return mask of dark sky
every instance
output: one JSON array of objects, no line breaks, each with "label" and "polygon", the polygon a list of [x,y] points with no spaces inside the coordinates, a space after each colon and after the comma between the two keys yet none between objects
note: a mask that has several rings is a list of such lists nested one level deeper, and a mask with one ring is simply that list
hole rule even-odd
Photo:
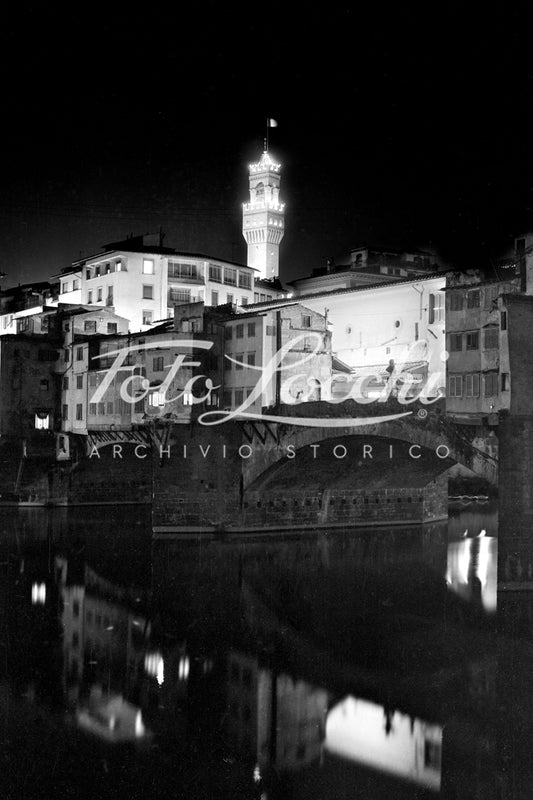
[{"label": "dark sky", "polygon": [[266,116],[277,118],[279,127],[271,131],[270,151],[283,163],[282,191],[286,206],[286,235],[281,247],[283,276],[289,280],[367,240],[398,241],[420,246],[430,243],[458,267],[478,266],[497,254],[514,233],[533,223],[533,65],[530,58],[530,22],[520,7],[468,11],[465,4],[373,4],[370,11],[353,3],[235,4],[205,2],[171,7],[83,4],[61,12],[51,4],[7,6],[0,35],[2,73],[3,169],[0,203],[0,269],[8,274],[4,286],[46,277],[80,256],[98,251],[103,243],[164,227],[166,245],[245,261],[246,251],[241,232],[241,202],[247,199],[247,163],[260,155]]}]

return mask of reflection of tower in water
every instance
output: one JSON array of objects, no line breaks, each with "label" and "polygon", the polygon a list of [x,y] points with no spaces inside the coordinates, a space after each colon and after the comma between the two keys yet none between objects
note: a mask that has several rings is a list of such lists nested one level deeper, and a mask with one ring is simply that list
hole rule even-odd
[{"label": "reflection of tower in water", "polygon": [[471,592],[472,600],[480,604],[482,603],[482,595],[483,585],[480,576],[483,572],[483,565],[481,556],[481,543],[483,539],[477,538],[471,539],[470,556],[470,560],[468,572],[468,583],[471,588]]}]

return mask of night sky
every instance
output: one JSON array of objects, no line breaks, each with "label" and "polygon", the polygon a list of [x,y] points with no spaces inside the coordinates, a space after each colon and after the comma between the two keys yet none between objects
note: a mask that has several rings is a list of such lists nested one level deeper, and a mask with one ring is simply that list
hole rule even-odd
[{"label": "night sky", "polygon": [[292,279],[366,241],[434,248],[459,269],[487,264],[520,230],[533,225],[533,65],[530,58],[530,22],[519,8],[468,14],[463,4],[374,4],[369,12],[352,3],[256,4],[244,12],[239,5],[206,2],[171,7],[87,4],[60,11],[52,6],[22,4],[7,7],[0,34],[2,70],[3,162],[0,207],[0,269],[8,274],[3,286],[45,278],[81,256],[98,252],[104,243],[163,228],[166,245],[244,262],[247,254],[241,231],[241,203],[247,199],[247,163],[260,157],[267,116],[280,124],[270,132],[270,150],[282,163],[282,198],[286,203],[286,233],[281,248],[282,277]]}]

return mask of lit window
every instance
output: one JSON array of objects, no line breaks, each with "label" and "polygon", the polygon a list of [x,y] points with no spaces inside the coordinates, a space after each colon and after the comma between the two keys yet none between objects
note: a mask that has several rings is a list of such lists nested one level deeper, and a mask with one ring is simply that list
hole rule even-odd
[{"label": "lit window", "polygon": [[184,392],[183,395],[183,404],[186,405],[193,405],[193,396],[192,392]]},{"label": "lit window", "polygon": [[155,270],[154,269],[154,260],[152,259],[143,259],[143,268],[142,270],[143,274],[154,274]]},{"label": "lit window", "polygon": [[143,322],[141,323],[144,325],[148,325],[152,323],[152,321],[153,315],[151,310],[143,310],[142,315]]},{"label": "lit window", "polygon": [[35,429],[42,430],[46,430],[50,428],[50,418],[49,413],[45,412],[37,412],[35,415]]},{"label": "lit window", "polygon": [[149,405],[153,407],[161,407],[165,406],[165,392],[155,391],[150,393],[148,397]]}]

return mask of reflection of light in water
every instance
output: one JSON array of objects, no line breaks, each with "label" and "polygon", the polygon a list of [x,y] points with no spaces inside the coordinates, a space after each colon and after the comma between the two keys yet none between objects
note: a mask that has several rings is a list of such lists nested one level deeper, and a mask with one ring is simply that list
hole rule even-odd
[{"label": "reflection of light in water", "polygon": [[[448,545],[447,570],[446,579],[453,591],[466,600],[480,600],[485,611],[492,612],[496,611],[497,593],[497,539],[480,534],[476,537],[453,542]],[[480,597],[476,597],[476,591],[480,592]]]},{"label": "reflection of light in water", "polygon": [[146,731],[142,718],[142,711],[138,710],[135,719],[135,737],[143,737]]},{"label": "reflection of light in water", "polygon": [[145,657],[144,665],[146,673],[152,677],[155,677],[160,686],[164,681],[164,661],[160,652],[156,652],[154,653],[147,653]]},{"label": "reflection of light in water", "polygon": [[435,790],[440,790],[441,771],[442,728],[394,711],[386,712],[384,707],[349,695],[327,713],[325,749],[329,752]]},{"label": "reflection of light in water", "polygon": [[34,583],[32,586],[32,592],[31,594],[32,604],[45,604],[46,600],[46,583]]}]

